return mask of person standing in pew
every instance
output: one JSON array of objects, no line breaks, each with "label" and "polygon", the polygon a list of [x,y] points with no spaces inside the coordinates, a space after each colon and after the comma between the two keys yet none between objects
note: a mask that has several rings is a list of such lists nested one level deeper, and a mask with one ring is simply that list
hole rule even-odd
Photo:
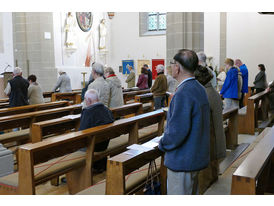
[{"label": "person standing in pew", "polygon": [[156,78],[154,83],[151,89],[151,91],[153,94],[155,110],[161,109],[161,108],[165,107],[166,96],[167,88],[167,79],[165,75],[164,74],[164,66],[160,64],[156,67],[157,74],[157,78]]},{"label": "person standing in pew", "polygon": [[[79,131],[98,126],[108,124],[114,122],[113,114],[112,113],[103,103],[99,102],[99,95],[97,91],[93,89],[89,89],[85,94],[85,100],[84,100],[87,107],[83,109],[81,114]],[[93,168],[95,173],[99,173],[103,172],[106,168],[106,166],[107,158],[103,158],[105,159],[99,160],[93,164]],[[102,142],[95,145],[94,151],[97,152],[101,152],[107,149],[109,142],[109,140]]]},{"label": "person standing in pew", "polygon": [[146,68],[148,77],[148,88],[151,88],[152,84],[152,73],[148,65],[146,64],[144,64],[143,67]]},{"label": "person standing in pew", "polygon": [[27,105],[29,104],[28,99],[28,92],[29,82],[25,79],[22,76],[22,69],[18,67],[15,67],[13,73],[13,79],[9,80],[6,87],[4,91],[7,96],[9,96],[9,106],[12,107],[22,106]]},{"label": "person standing in pew", "polygon": [[169,66],[165,69],[167,69],[167,75],[166,75],[168,87],[167,92],[172,93],[172,94],[175,93],[176,88],[178,85],[178,81],[172,77],[172,70],[171,66]]},{"label": "person standing in pew", "polygon": [[[104,79],[104,67],[102,64],[98,63],[94,63],[92,66],[92,75],[94,79],[94,81],[88,86],[88,90],[93,89],[97,91],[99,95],[99,100],[107,107],[109,107],[110,101],[110,86],[108,82]],[[84,100],[84,107],[86,106]]]},{"label": "person standing in pew", "polygon": [[107,82],[109,83],[110,89],[110,103],[109,107],[111,108],[118,107],[124,105],[123,94],[122,87],[120,79],[116,76],[114,71],[111,67],[107,67],[104,74]]},{"label": "person standing in pew", "polygon": [[70,77],[62,70],[60,69],[58,73],[59,73],[59,77],[55,86],[53,90],[53,92],[55,92],[59,89],[60,94],[61,93],[72,92],[71,83]]},{"label": "person standing in pew", "polygon": [[224,131],[223,127],[222,104],[222,100],[220,96],[216,90],[212,86],[210,81],[213,77],[210,71],[205,67],[199,66],[195,72],[195,78],[205,87],[210,107],[210,162],[209,166],[205,169],[201,170],[199,174],[199,191],[201,195],[209,188],[211,184],[218,180],[219,168],[219,163],[226,155],[226,140]]},{"label": "person standing in pew", "polygon": [[198,174],[200,170],[207,168],[210,158],[210,154],[209,150],[210,144],[210,108],[206,92],[204,88],[195,78],[194,73],[198,66],[198,58],[195,52],[187,49],[181,49],[174,57],[174,62],[171,62],[172,66],[172,75],[179,83],[175,93],[171,101],[168,113],[167,114],[167,122],[163,137],[162,138],[159,143],[159,149],[165,153],[165,157],[164,164],[167,168],[167,195],[184,195],[199,194],[198,187]]},{"label": "person standing in pew", "polygon": [[36,81],[37,79],[35,75],[30,75],[28,78],[28,80],[30,84],[28,88],[28,92],[29,104],[39,104],[44,103],[43,92],[41,87]]},{"label": "person standing in pew", "polygon": [[245,94],[248,93],[248,70],[245,64],[242,63],[240,59],[236,59],[235,61],[235,65],[239,68],[241,73],[242,73],[242,77],[243,83],[242,81],[241,95],[239,103],[239,108],[245,107],[244,106],[243,102]]},{"label": "person standing in pew", "polygon": [[260,72],[256,75],[255,80],[253,83],[255,85],[256,93],[257,94],[264,91],[267,87],[267,84],[265,70],[266,70],[264,64],[260,64],[259,63],[258,68]]},{"label": "person standing in pew", "polygon": [[138,81],[136,86],[141,90],[144,89],[148,89],[148,77],[146,68],[142,67],[141,69],[141,73],[138,78]]},{"label": "person standing in pew", "polygon": [[132,66],[129,66],[129,69],[130,73],[127,78],[126,81],[127,85],[128,83],[128,88],[132,88],[135,87],[135,73]]},{"label": "person standing in pew", "polygon": [[226,79],[220,92],[220,94],[224,99],[225,103],[225,107],[224,110],[226,110],[233,107],[239,107],[238,85],[238,70],[235,66],[234,68],[234,61],[231,59],[227,58],[225,61],[225,66],[226,70],[228,70]]}]

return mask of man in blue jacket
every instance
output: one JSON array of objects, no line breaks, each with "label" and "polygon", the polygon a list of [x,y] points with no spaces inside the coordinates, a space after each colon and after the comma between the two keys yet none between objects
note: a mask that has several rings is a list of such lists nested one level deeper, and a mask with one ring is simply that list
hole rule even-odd
[{"label": "man in blue jacket", "polygon": [[239,68],[242,74],[243,82],[241,92],[242,96],[241,94],[239,105],[240,108],[244,107],[243,102],[245,94],[248,93],[248,70],[245,64],[244,65],[240,59],[236,59],[235,61],[235,65]]},{"label": "man in blue jacket", "polygon": [[226,110],[233,107],[239,107],[238,87],[238,70],[236,67],[232,67],[234,66],[234,61],[231,59],[227,58],[225,61],[225,68],[228,70],[226,78],[221,91],[220,90],[220,94],[225,100],[225,106],[224,110]]},{"label": "man in blue jacket", "polygon": [[209,155],[210,135],[210,109],[207,95],[204,88],[194,77],[194,72],[198,66],[198,57],[194,51],[183,49],[172,58],[175,60],[172,64],[172,75],[179,83],[175,93],[171,101],[167,117],[167,125],[165,129],[164,135],[159,144],[159,149],[165,152],[165,165],[168,169],[167,176],[167,192],[169,195],[198,194],[198,172],[208,166],[210,157]]}]

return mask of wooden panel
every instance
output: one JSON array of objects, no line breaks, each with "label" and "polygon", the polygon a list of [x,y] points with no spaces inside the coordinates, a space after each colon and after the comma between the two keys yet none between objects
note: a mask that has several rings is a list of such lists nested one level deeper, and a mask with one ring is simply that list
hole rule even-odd
[{"label": "wooden panel", "polygon": [[259,141],[259,142],[233,174],[233,178],[231,192],[233,194],[256,194],[256,181],[263,176],[264,178],[265,170],[271,159],[273,155],[274,147],[274,126],[266,135],[266,136]]}]

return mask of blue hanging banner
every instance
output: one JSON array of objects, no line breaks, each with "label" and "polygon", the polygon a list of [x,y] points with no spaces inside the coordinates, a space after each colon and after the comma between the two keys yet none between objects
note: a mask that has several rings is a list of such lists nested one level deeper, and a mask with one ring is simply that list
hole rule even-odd
[{"label": "blue hanging banner", "polygon": [[130,73],[129,69],[129,65],[130,67],[131,65],[134,70],[134,60],[122,60],[123,74],[129,74]]}]

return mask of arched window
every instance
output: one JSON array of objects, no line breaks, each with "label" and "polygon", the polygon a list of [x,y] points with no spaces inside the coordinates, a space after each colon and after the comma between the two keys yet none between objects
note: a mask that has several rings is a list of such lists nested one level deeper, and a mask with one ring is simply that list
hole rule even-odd
[{"label": "arched window", "polygon": [[148,29],[146,30],[151,31],[162,31],[166,30],[166,13],[154,12],[149,12],[148,15],[148,19],[147,17],[148,23]]},{"label": "arched window", "polygon": [[139,24],[140,22],[139,31],[139,35],[142,36],[148,36],[161,35],[165,35],[166,33],[167,26],[166,25],[166,13],[160,12],[140,12],[139,15]]}]

